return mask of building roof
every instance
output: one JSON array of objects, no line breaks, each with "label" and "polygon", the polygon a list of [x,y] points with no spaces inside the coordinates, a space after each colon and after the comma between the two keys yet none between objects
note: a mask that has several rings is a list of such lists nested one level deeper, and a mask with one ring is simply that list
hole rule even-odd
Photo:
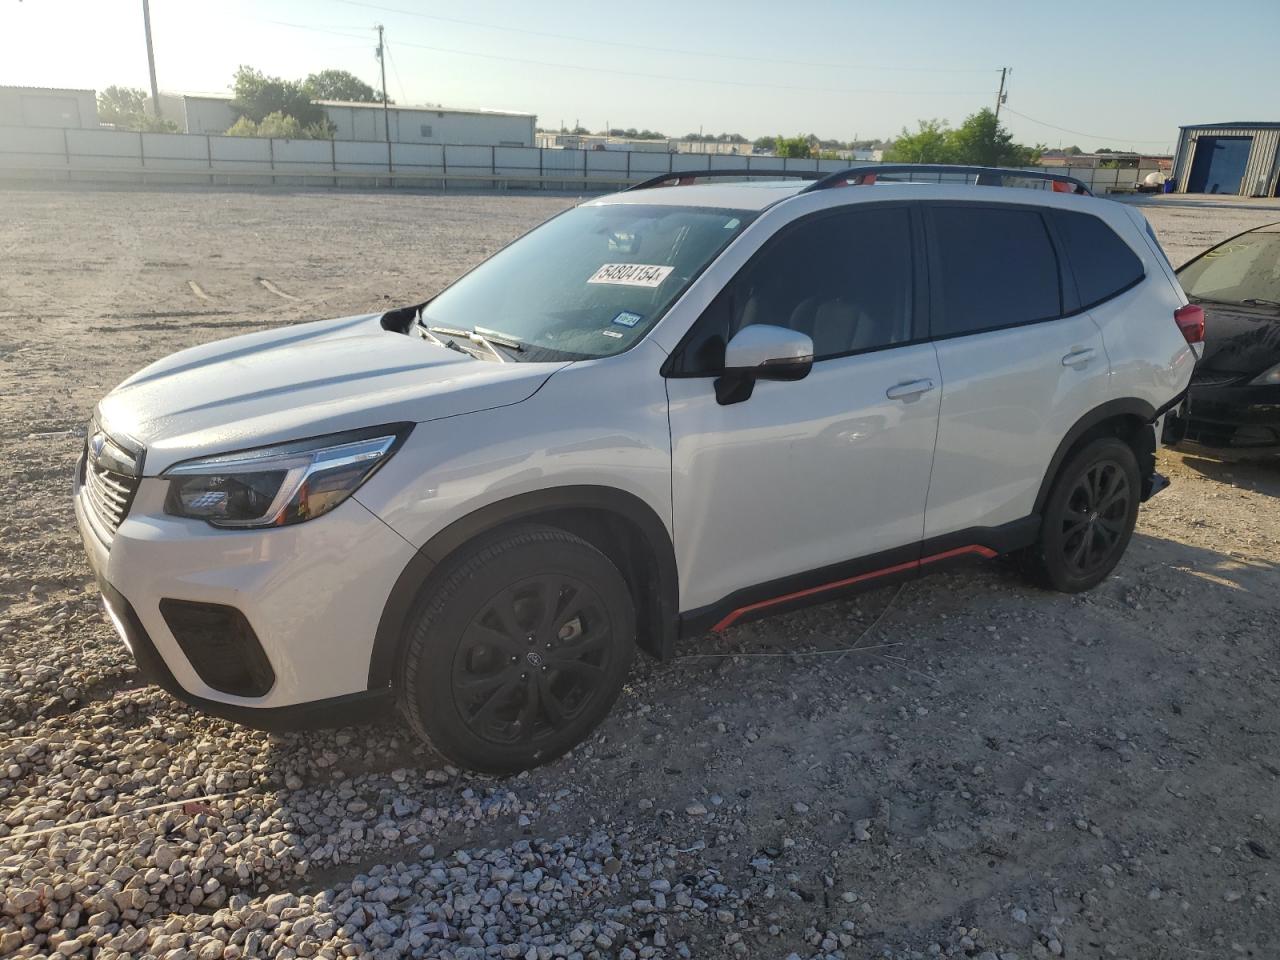
[{"label": "building roof", "polygon": [[[400,104],[390,103],[387,108],[392,111],[401,110],[408,111],[515,117],[532,119],[536,118],[536,114],[519,112],[477,108],[464,108],[425,104]],[[235,98],[229,94],[191,93],[161,91],[162,96],[178,97],[186,99],[198,99],[230,102]],[[323,106],[361,108],[382,110],[384,105],[380,102],[360,102],[333,100],[314,100],[316,104]]]},{"label": "building roof", "polygon": [[33,92],[59,94],[81,94],[96,95],[96,90],[87,88],[60,88],[37,86],[15,85],[0,85],[0,90],[29,91]]},{"label": "building roof", "polygon": [[[534,118],[535,114],[519,112],[479,108],[464,108],[425,104],[403,104],[389,103],[386,109],[420,112],[427,112],[498,116],[526,118]],[[324,106],[360,108],[382,110],[384,105],[380,102],[359,102],[332,100],[316,100],[315,103]]]},{"label": "building roof", "polygon": [[1186,125],[1181,126],[1179,130],[1212,129],[1280,129],[1280,122],[1248,122],[1232,121],[1234,122],[1209,123]]}]

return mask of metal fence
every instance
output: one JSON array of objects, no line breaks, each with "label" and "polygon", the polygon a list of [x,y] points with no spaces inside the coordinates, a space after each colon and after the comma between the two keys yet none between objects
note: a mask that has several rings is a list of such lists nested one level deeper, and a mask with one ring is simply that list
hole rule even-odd
[{"label": "metal fence", "polygon": [[[739,155],[428,144],[329,140],[295,140],[84,129],[0,127],[0,179],[108,182],[271,185],[325,185],[515,187],[605,191],[663,173],[714,170],[774,170],[833,172],[851,165],[847,160],[790,159]],[[1052,168],[1086,182],[1096,194],[1132,190],[1149,169]],[[928,176],[932,181],[949,179],[945,174]]]}]

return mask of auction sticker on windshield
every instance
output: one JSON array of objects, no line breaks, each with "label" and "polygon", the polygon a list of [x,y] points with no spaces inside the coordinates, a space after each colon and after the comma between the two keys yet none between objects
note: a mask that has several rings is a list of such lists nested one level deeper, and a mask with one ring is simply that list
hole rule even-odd
[{"label": "auction sticker on windshield", "polygon": [[605,263],[586,281],[591,284],[614,284],[653,288],[657,287],[664,281],[674,268],[668,265],[658,265]]}]

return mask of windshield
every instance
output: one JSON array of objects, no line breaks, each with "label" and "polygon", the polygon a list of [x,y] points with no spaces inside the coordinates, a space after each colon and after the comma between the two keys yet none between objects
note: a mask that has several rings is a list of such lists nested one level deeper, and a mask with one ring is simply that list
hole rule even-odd
[{"label": "windshield", "polygon": [[1212,249],[1184,268],[1178,276],[1186,295],[1194,299],[1233,304],[1280,305],[1280,232],[1246,233]]},{"label": "windshield", "polygon": [[524,349],[509,352],[508,359],[533,360],[594,358],[619,353],[641,339],[685,289],[749,221],[751,214],[743,211],[623,204],[578,207],[562,214],[513,243],[450,286],[422,309],[421,325],[477,332],[516,343]]}]

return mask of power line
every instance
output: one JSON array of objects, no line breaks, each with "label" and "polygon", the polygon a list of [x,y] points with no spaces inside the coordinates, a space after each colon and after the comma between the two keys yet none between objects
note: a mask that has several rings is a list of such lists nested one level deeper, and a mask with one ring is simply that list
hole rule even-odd
[{"label": "power line", "polygon": [[585,43],[594,46],[604,45],[706,58],[713,58],[794,66],[806,66],[842,69],[945,73],[989,73],[991,68],[951,68],[920,66],[854,64],[772,58],[657,46],[624,41],[585,37],[443,16],[355,0],[333,0],[352,6],[432,20],[499,31]]},{"label": "power line", "polygon": [[604,73],[646,79],[668,80],[683,83],[700,83],[739,87],[747,87],[806,92],[818,92],[857,95],[917,95],[940,96],[974,96],[989,95],[988,91],[858,89],[786,85],[782,85],[769,81],[737,81],[724,79],[691,77],[602,68],[572,63],[545,61],[429,45],[400,40],[400,45],[434,52],[562,69],[579,70],[594,74]]},{"label": "power line", "polygon": [[1004,109],[1009,113],[1036,124],[1062,132],[1103,141],[1126,143],[1166,144],[1170,143],[1169,138],[1148,140],[1144,140],[1127,137],[1114,137],[1079,131],[1055,125],[1023,114],[1006,105]]},{"label": "power line", "polygon": [[401,102],[407,102],[408,98],[397,68],[393,53],[390,49],[389,44],[384,40],[384,48],[389,59],[392,68],[393,74],[397,82],[398,89],[401,94]]}]

